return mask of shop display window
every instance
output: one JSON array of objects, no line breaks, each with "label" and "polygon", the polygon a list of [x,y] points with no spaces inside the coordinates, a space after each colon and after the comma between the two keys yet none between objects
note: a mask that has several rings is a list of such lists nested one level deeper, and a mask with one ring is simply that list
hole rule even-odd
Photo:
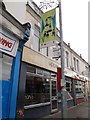
[{"label": "shop display window", "polygon": [[56,81],[52,81],[52,96],[57,96],[56,87]]},{"label": "shop display window", "polygon": [[76,81],[75,86],[76,94],[80,94],[84,93],[84,88],[85,90],[84,86],[84,82],[78,81]]},{"label": "shop display window", "polygon": [[27,74],[30,73],[36,73],[36,68],[33,66],[29,66],[28,64],[27,69]]},{"label": "shop display window", "polygon": [[66,90],[69,92],[71,92],[71,83],[66,81]]},{"label": "shop display window", "polygon": [[[28,71],[28,74],[26,74],[26,87],[25,90],[26,88],[25,93],[25,105],[30,105],[37,104],[41,103],[50,102],[50,79],[44,76],[43,74],[45,72],[42,72],[43,70],[35,68],[37,69],[36,72],[37,70],[36,74],[33,74],[33,76],[30,72],[30,76]],[[26,70],[29,71],[28,69]],[[27,67],[29,68],[31,67]],[[42,74],[43,76],[41,76]]]},{"label": "shop display window", "polygon": [[57,75],[55,73],[51,73],[51,77],[52,79],[56,79],[57,81]]},{"label": "shop display window", "polygon": [[10,80],[11,70],[13,58],[7,55],[0,53],[0,68],[1,68],[0,72],[1,76],[0,79],[5,80]]},{"label": "shop display window", "polygon": [[72,91],[72,80],[68,77],[65,76],[66,84],[66,89],[70,94]]},{"label": "shop display window", "polygon": [[37,68],[36,71],[37,71],[36,74],[43,75],[43,73],[42,69]]}]

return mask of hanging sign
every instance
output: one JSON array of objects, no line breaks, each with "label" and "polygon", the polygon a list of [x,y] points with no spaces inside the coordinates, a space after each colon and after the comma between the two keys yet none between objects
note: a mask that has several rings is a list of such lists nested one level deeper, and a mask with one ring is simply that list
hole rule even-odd
[{"label": "hanging sign", "polygon": [[62,57],[61,56],[61,51],[60,47],[54,47],[53,49],[53,53],[52,58],[55,59]]},{"label": "hanging sign", "polygon": [[40,38],[40,48],[42,48],[55,45],[56,35],[56,10],[54,9],[52,10],[51,10],[42,14],[41,23]]},{"label": "hanging sign", "polygon": [[0,33],[0,51],[1,51],[10,55],[15,56],[16,54],[16,53],[18,46],[18,41],[17,41],[9,36],[1,32]]}]

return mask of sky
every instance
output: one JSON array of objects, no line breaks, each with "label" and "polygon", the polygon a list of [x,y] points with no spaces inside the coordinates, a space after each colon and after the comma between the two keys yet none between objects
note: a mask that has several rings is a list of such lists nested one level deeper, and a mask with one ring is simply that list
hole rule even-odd
[{"label": "sky", "polygon": [[[80,55],[81,54],[83,59],[85,59],[88,63],[88,1],[90,0],[61,0],[62,6],[62,23],[63,35],[63,39],[67,44],[70,43],[71,48],[78,54]],[[4,0],[2,1],[6,1],[6,5],[7,9],[11,9],[8,11],[12,11],[14,16],[17,13],[16,19],[17,18],[18,20],[19,16],[21,20],[25,20],[24,19],[25,17],[23,13],[24,13],[25,5],[24,7],[22,1],[23,2],[25,2],[28,0],[13,0],[13,1],[12,3],[12,0]],[[38,5],[40,5],[40,2],[44,1],[48,1],[49,2],[50,0],[32,0]],[[58,12],[57,11],[57,25],[59,20],[58,16],[59,16]],[[55,4],[56,3],[58,3],[57,0],[54,0],[55,1],[54,5],[53,3],[53,6],[57,5]],[[13,3],[14,2],[15,2],[17,7],[13,7]],[[11,4],[10,6],[8,2],[11,2]],[[23,7],[20,7],[20,5],[23,6]],[[52,2],[53,0],[51,0]],[[20,21],[22,22],[24,21]]]},{"label": "sky", "polygon": [[[88,1],[90,0],[61,0],[62,6],[62,23],[63,35],[63,39],[67,44],[70,43],[71,48],[80,55],[81,53],[83,59],[84,58],[88,63]],[[34,2],[38,5],[40,5],[40,1],[44,1],[42,0],[34,0]],[[55,2],[57,1],[55,0],[54,0]]]}]

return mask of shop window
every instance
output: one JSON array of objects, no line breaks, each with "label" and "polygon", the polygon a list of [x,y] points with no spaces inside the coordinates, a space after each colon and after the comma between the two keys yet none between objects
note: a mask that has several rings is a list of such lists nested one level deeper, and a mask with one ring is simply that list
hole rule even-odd
[{"label": "shop window", "polygon": [[56,96],[57,94],[56,89],[57,91],[56,82],[57,81],[52,81],[52,96]]},{"label": "shop window", "polygon": [[77,94],[84,93],[84,83],[80,81],[77,81],[75,84],[75,89]]},{"label": "shop window", "polygon": [[46,78],[50,78],[50,72],[46,71],[43,71],[44,77]]},{"label": "shop window", "polygon": [[43,71],[41,69],[37,68],[36,71],[37,69],[37,74],[42,75],[43,75]]},{"label": "shop window", "polygon": [[51,73],[51,78],[53,79],[57,79],[57,75],[55,73]]},{"label": "shop window", "polygon": [[42,93],[42,97],[41,95],[42,99],[42,102],[50,102],[50,80],[48,78],[44,78],[43,80]]},{"label": "shop window", "polygon": [[1,54],[0,57],[0,65],[1,71],[0,69],[0,74],[2,74],[0,78],[0,79],[5,80],[10,80],[11,70],[13,58],[1,53],[0,54]]},{"label": "shop window", "polygon": [[[26,83],[25,98],[25,105],[31,105],[41,103],[50,102],[50,79],[43,77],[39,77],[41,76],[37,74],[37,77],[36,75],[36,74],[32,76],[30,75],[29,77],[27,74],[26,79]],[[37,72],[41,74],[41,70],[40,69],[36,69],[39,71]]]},{"label": "shop window", "polygon": [[66,90],[69,92],[71,92],[71,83],[67,82],[66,83]]},{"label": "shop window", "polygon": [[72,86],[72,82],[71,78],[70,78],[66,76],[65,75],[66,85],[66,90],[71,93],[72,88],[71,84]]},{"label": "shop window", "polygon": [[30,73],[36,73],[36,68],[33,66],[31,66],[27,65],[27,74]]}]

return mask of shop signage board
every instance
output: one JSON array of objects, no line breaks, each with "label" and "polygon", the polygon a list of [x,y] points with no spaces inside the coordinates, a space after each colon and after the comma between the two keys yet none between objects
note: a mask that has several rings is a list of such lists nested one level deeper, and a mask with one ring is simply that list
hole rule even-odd
[{"label": "shop signage board", "polygon": [[53,53],[52,58],[54,59],[62,57],[61,56],[61,51],[60,47],[54,47],[53,49]]},{"label": "shop signage board", "polygon": [[44,48],[50,46],[52,46],[56,44],[55,42],[56,38],[56,9],[52,9],[54,10],[51,10],[42,14],[41,22],[40,37],[40,48]]},{"label": "shop signage board", "polygon": [[12,56],[16,56],[17,49],[18,47],[19,41],[14,38],[8,34],[2,31],[0,31],[0,51],[8,54]]}]

